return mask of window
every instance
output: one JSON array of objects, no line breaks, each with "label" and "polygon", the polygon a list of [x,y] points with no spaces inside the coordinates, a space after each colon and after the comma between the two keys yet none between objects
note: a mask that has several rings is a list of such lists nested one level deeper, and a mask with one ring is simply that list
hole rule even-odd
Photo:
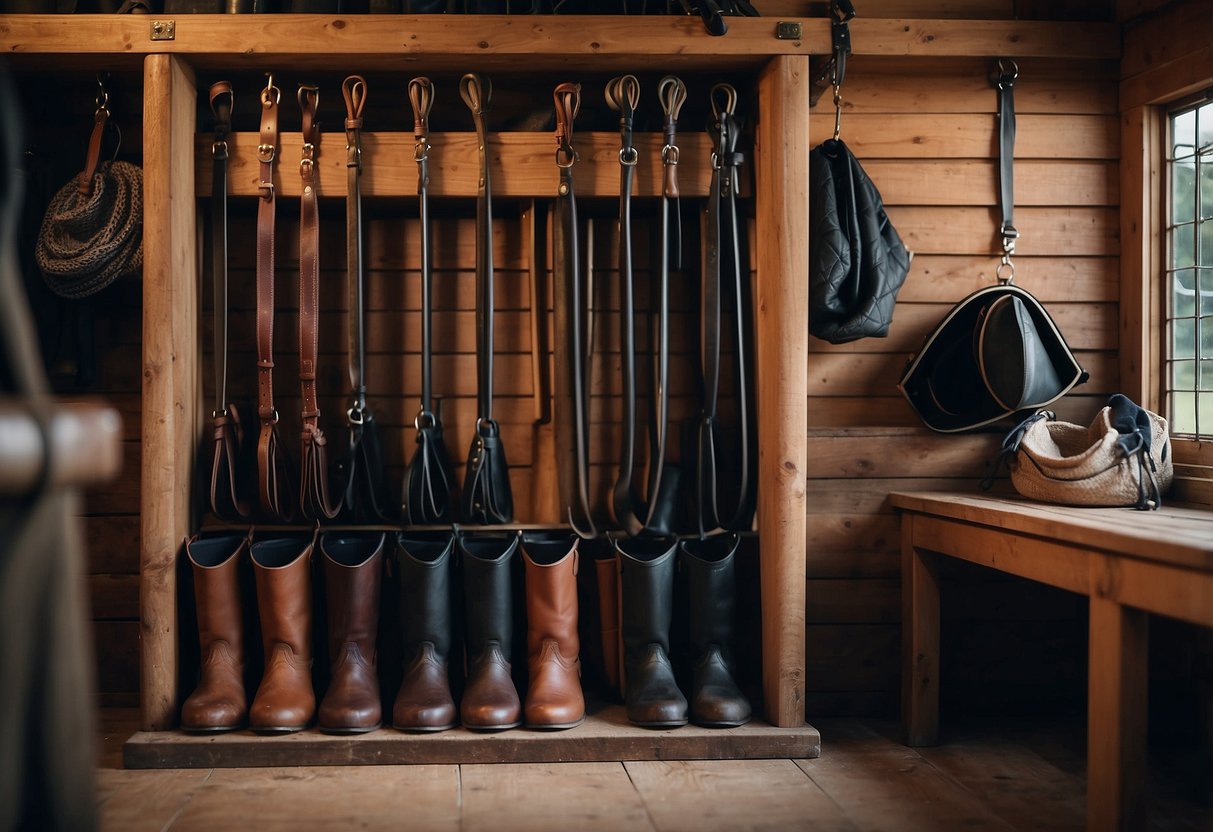
[{"label": "window", "polygon": [[1167,411],[1171,432],[1178,436],[1213,438],[1213,98],[1170,112],[1167,161],[1168,209],[1166,220],[1166,315],[1167,371],[1164,379]]}]

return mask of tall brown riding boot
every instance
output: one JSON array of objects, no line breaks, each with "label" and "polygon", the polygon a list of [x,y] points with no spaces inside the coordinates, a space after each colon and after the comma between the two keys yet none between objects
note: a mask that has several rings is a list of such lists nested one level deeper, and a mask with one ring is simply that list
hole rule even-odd
[{"label": "tall brown riding boot", "polygon": [[448,663],[452,634],[450,577],[455,538],[448,534],[431,537],[400,534],[397,539],[397,560],[400,585],[400,627],[403,645],[404,676],[393,709],[393,727],[408,732],[429,732],[445,730],[457,724],[457,713],[450,689]]},{"label": "tall brown riding boot", "polygon": [[319,710],[319,728],[326,733],[365,733],[379,728],[383,722],[377,670],[377,638],[385,533],[371,534],[326,533],[321,539],[321,550],[324,556],[331,670],[329,685]]},{"label": "tall brown riding boot", "polygon": [[192,566],[201,655],[201,676],[197,687],[183,705],[181,717],[182,729],[193,732],[217,732],[243,728],[247,721],[247,699],[243,681],[244,662],[242,616],[238,582],[238,563],[248,544],[248,538],[232,535],[204,539],[193,537],[185,547]]},{"label": "tall brown riding boot", "polygon": [[578,556],[577,539],[564,536],[560,539],[523,538],[525,570],[529,683],[524,708],[525,723],[529,728],[564,729],[580,724],[585,718],[585,704],[580,679],[577,579]]},{"label": "tall brown riding boot", "polygon": [[254,543],[251,550],[254,567],[265,657],[265,669],[250,710],[249,719],[251,729],[258,732],[277,733],[297,731],[306,727],[315,713],[315,699],[311,676],[311,635],[312,631],[310,561],[316,538],[314,533],[310,538],[282,538]]},{"label": "tall brown riding boot", "polygon": [[513,635],[511,562],[518,545],[517,536],[480,535],[459,538],[463,554],[468,678],[460,707],[463,726],[473,730],[503,730],[521,725],[521,704],[512,678],[510,661]]}]

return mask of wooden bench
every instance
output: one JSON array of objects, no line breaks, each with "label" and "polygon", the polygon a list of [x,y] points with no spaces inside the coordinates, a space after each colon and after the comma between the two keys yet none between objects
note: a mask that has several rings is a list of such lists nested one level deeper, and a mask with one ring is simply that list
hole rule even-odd
[{"label": "wooden bench", "polygon": [[1090,597],[1088,707],[1088,829],[1135,829],[1144,826],[1143,785],[1145,778],[1148,613],[1154,613],[1213,628],[1213,510],[1168,506],[1158,511],[1076,508],[1032,503],[1020,498],[941,492],[891,493],[890,503],[901,512],[903,649],[902,712],[909,746],[935,744],[938,731],[940,598],[937,566],[940,555],[958,558]]}]

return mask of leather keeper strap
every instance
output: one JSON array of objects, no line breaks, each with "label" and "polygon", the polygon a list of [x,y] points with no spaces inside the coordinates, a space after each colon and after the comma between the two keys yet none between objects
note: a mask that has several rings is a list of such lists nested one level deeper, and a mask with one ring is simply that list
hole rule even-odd
[{"label": "leather keeper strap", "polygon": [[262,433],[272,429],[278,418],[273,399],[272,369],[273,365],[274,281],[275,262],[274,235],[276,204],[273,174],[278,142],[278,106],[281,92],[270,83],[261,93],[261,118],[258,151],[259,169],[259,194],[256,235],[256,276],[258,375],[258,413]]},{"label": "leather keeper strap", "polygon": [[297,95],[302,113],[302,154],[300,169],[302,187],[300,209],[300,236],[299,353],[302,402],[302,422],[304,435],[317,431],[319,412],[315,382],[318,351],[318,297],[319,251],[318,205],[315,163],[315,156],[320,137],[316,114],[318,103],[318,90],[316,86],[300,84]]},{"label": "leather keeper strap", "polygon": [[1013,223],[1013,173],[1016,121],[1013,89],[1018,71],[1014,61],[1000,60],[995,81],[999,94],[999,191],[1002,220],[1000,228],[1005,257],[1013,256],[1019,233]]},{"label": "leather keeper strap", "polygon": [[582,538],[594,538],[598,533],[590,510],[588,440],[589,421],[586,382],[589,372],[589,349],[578,237],[579,226],[572,168],[579,159],[573,145],[574,122],[580,106],[580,84],[564,82],[554,89],[556,161],[560,177],[555,206],[555,233],[553,243],[553,300],[559,344],[554,356],[558,402],[555,409],[555,426],[558,451],[558,472],[562,502],[573,530]]},{"label": "leather keeper strap", "polygon": [[347,181],[346,227],[347,295],[348,302],[347,325],[347,347],[349,375],[353,402],[347,416],[352,424],[360,424],[364,421],[366,405],[365,366],[365,322],[366,318],[363,267],[363,248],[360,181],[362,172],[361,132],[363,124],[362,114],[367,96],[367,86],[364,78],[353,74],[344,80],[342,89],[347,115],[345,122]]},{"label": "leather keeper strap", "polygon": [[227,175],[229,152],[227,139],[230,133],[233,96],[231,84],[226,81],[218,81],[209,88],[209,99],[214,121],[212,193],[211,197],[212,217],[212,262],[214,331],[213,356],[215,379],[215,405],[213,414],[216,418],[225,414],[227,405],[226,388],[228,349],[228,280]]},{"label": "leather keeper strap", "polygon": [[492,422],[494,329],[493,240],[490,167],[488,158],[485,116],[490,107],[492,88],[489,81],[474,73],[467,73],[460,80],[461,97],[471,112],[477,136],[479,163],[479,174],[477,208],[477,304],[476,309],[477,331],[478,412],[480,419]]},{"label": "leather keeper strap", "polygon": [[417,164],[418,180],[417,190],[419,204],[421,272],[422,288],[422,377],[421,410],[418,416],[418,425],[427,420],[430,424],[434,422],[432,394],[432,283],[431,234],[428,204],[428,190],[429,178],[428,155],[431,148],[429,141],[429,116],[433,101],[433,84],[428,77],[421,76],[411,80],[407,88],[414,117],[414,160]]}]

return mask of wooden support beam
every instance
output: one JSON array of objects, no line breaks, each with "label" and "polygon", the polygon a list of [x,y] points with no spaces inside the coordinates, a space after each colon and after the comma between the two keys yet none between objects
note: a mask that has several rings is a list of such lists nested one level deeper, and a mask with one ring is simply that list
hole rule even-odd
[{"label": "wooden support beam", "polygon": [[902,571],[902,720],[908,746],[935,745],[938,739],[940,632],[940,600],[937,568],[938,556],[914,545],[915,514],[902,515],[901,525]]},{"label": "wooden support beam", "polygon": [[200,433],[200,361],[198,331],[199,287],[194,185],[195,80],[188,66],[180,58],[154,54],[146,59],[144,78],[144,240],[156,242],[145,246],[143,324],[143,429],[140,599],[141,701],[143,730],[164,730],[175,724],[177,704],[178,644],[175,567],[179,549],[191,529],[191,486]]},{"label": "wooden support beam", "polygon": [[807,393],[808,301],[808,104],[809,66],[806,58],[781,57],[772,60],[760,75],[756,154],[759,182],[779,183],[778,187],[761,188],[756,195],[756,226],[762,238],[755,241],[757,272],[755,296],[758,433],[758,525],[760,540],[764,689],[767,719],[783,728],[801,725],[804,719],[805,618]]}]

